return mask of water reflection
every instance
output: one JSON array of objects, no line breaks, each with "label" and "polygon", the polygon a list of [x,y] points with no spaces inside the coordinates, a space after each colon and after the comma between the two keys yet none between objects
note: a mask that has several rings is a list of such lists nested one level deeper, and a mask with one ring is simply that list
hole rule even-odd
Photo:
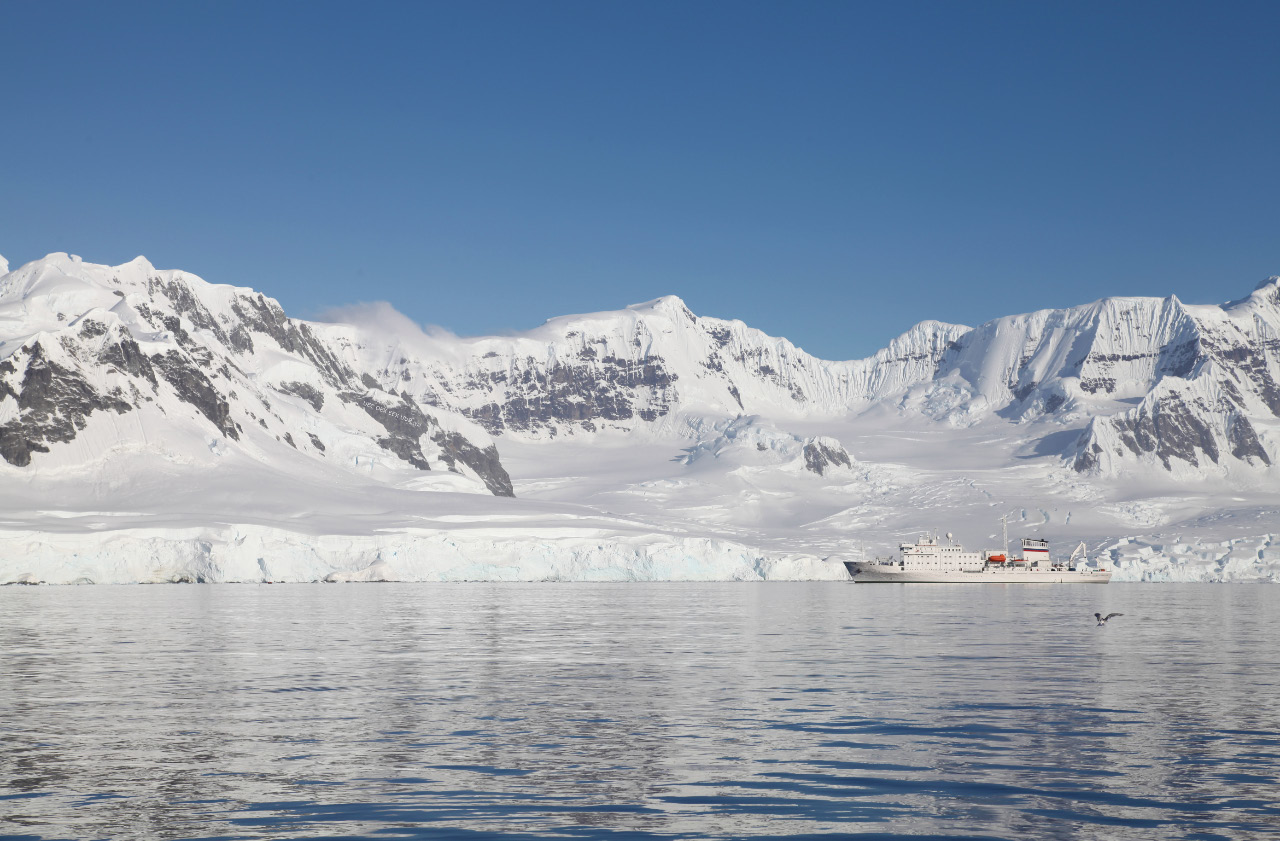
[{"label": "water reflection", "polygon": [[[470,584],[8,588],[0,594],[0,835],[32,838],[531,837],[724,838],[839,835],[1016,838],[1249,838],[1280,826],[1274,795],[1280,763],[1277,633],[1280,616],[1264,586],[912,587],[817,584]],[[1127,614],[1100,630],[1091,617],[1101,607]]]}]

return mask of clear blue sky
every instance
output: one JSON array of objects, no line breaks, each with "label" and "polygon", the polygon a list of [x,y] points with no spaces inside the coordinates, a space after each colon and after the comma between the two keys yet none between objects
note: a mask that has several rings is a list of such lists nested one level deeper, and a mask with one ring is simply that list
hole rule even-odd
[{"label": "clear blue sky", "polygon": [[699,314],[740,319],[827,358],[863,357],[925,317],[974,324],[1004,314],[1083,303],[1109,295],[1176,295],[1190,303],[1212,303],[1242,296],[1280,266],[1280,3],[1078,2],[431,2],[74,3],[1,1],[0,251],[15,265],[57,250],[115,264],[145,253],[156,265],[259,288],[304,318],[357,301],[386,300],[415,320],[470,335],[533,327],[554,315],[614,308],[677,293]]}]

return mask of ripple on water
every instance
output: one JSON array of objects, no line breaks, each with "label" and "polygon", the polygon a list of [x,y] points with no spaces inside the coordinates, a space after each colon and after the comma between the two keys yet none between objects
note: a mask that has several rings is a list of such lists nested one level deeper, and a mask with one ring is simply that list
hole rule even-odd
[{"label": "ripple on water", "polygon": [[[1093,588],[877,587],[807,584],[239,586],[26,588],[0,593],[0,834],[7,838],[782,838],[1246,838],[1280,828],[1275,792],[1280,777],[1278,612],[1267,587],[1109,585],[1102,595]],[[1101,605],[1126,614],[1127,623],[1095,628],[1091,614]]]}]

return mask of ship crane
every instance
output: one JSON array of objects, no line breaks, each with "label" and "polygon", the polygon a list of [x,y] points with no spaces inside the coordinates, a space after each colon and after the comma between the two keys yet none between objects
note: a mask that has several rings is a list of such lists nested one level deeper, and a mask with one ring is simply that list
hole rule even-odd
[{"label": "ship crane", "polygon": [[1067,563],[1068,569],[1074,569],[1076,565],[1075,562],[1077,556],[1081,557],[1082,562],[1087,563],[1087,548],[1085,542],[1081,541],[1069,558]]}]

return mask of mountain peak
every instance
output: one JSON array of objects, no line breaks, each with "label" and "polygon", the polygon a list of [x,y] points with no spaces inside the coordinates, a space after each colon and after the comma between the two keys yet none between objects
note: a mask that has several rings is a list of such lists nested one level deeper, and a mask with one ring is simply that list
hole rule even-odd
[{"label": "mountain peak", "polygon": [[1280,275],[1274,275],[1259,282],[1250,294],[1240,299],[1229,301],[1221,305],[1222,309],[1228,312],[1238,311],[1242,308],[1261,306],[1271,306],[1280,305]]},{"label": "mountain peak", "polygon": [[635,311],[649,310],[679,314],[684,314],[692,317],[693,315],[683,300],[678,295],[665,295],[647,302],[629,305],[627,309]]},{"label": "mountain peak", "polygon": [[152,271],[156,268],[144,255],[139,255],[116,268],[125,268],[129,267],[136,268],[146,271]]}]

